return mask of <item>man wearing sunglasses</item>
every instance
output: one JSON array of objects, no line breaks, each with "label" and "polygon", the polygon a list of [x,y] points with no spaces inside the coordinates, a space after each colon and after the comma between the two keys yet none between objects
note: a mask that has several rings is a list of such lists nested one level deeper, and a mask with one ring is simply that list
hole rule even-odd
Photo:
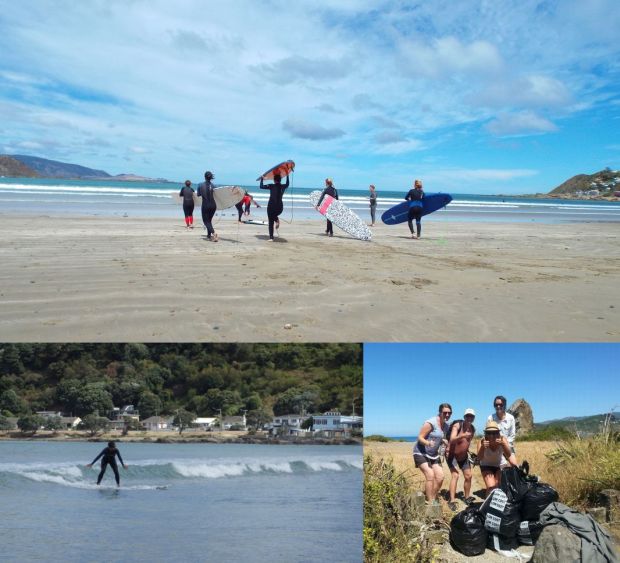
[{"label": "man wearing sunglasses", "polygon": [[[515,453],[514,443],[516,434],[516,428],[514,416],[506,411],[506,407],[507,401],[505,397],[500,395],[501,396],[496,396],[493,402],[495,412],[488,417],[487,422],[495,422],[499,427],[501,435],[506,438],[510,449],[512,453]],[[503,467],[507,466],[508,462],[505,456],[502,456],[501,465]]]}]

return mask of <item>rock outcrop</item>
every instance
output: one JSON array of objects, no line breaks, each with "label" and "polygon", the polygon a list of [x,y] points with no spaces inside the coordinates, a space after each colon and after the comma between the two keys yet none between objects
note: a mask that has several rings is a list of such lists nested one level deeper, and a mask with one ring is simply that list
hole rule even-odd
[{"label": "rock outcrop", "polygon": [[0,155],[0,176],[11,177],[37,177],[40,175],[35,171],[20,161],[9,156]]},{"label": "rock outcrop", "polygon": [[510,407],[508,410],[515,418],[516,432],[516,436],[523,436],[531,432],[534,427],[534,422],[533,413],[530,405],[523,399],[517,399]]}]

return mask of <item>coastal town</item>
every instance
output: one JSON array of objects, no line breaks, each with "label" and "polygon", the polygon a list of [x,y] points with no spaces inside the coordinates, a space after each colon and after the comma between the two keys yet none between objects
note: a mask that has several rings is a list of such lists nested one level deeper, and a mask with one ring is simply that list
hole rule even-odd
[{"label": "coastal town", "polygon": [[132,404],[114,408],[104,416],[93,414],[81,417],[55,411],[39,411],[34,414],[21,417],[0,417],[0,438],[17,438],[22,439],[26,436],[73,438],[104,436],[116,436],[140,438],[154,435],[159,437],[189,435],[193,438],[208,437],[216,435],[232,438],[250,435],[259,438],[275,438],[284,440],[299,439],[307,440],[320,439],[346,440],[361,437],[363,432],[363,417],[353,414],[345,415],[336,410],[320,413],[287,414],[275,416],[269,421],[250,420],[245,410],[239,415],[227,416],[199,417],[181,410],[174,414],[160,414],[141,419],[139,412]]}]

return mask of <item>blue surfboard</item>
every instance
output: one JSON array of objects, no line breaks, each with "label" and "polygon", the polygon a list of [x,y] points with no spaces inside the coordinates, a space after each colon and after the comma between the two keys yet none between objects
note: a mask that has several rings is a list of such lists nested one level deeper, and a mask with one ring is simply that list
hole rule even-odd
[{"label": "blue surfboard", "polygon": [[[423,209],[422,216],[427,215],[444,207],[452,201],[452,196],[448,194],[440,193],[425,194],[422,201],[423,205]],[[409,209],[409,201],[404,201],[387,210],[382,214],[381,218],[384,223],[388,225],[392,225],[402,223],[407,221]]]}]

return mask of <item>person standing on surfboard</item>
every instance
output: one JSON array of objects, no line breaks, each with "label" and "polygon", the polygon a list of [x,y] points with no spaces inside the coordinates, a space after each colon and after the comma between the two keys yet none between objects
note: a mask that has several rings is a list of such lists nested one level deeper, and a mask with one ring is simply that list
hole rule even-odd
[{"label": "person standing on surfboard", "polygon": [[371,184],[369,187],[370,193],[369,199],[370,207],[371,223],[371,227],[375,226],[375,216],[377,204],[377,195],[375,190],[375,186]]},{"label": "person standing on surfboard", "polygon": [[[422,187],[422,182],[417,178],[414,183],[414,187],[407,193],[405,200],[409,201],[408,224],[411,233],[411,237],[419,239],[421,235],[421,220],[423,209],[423,205],[422,201],[424,197],[424,193]],[[416,223],[417,236],[414,236],[413,223],[414,218]]]},{"label": "person standing on surfboard", "polygon": [[284,192],[289,186],[289,178],[288,174],[284,186],[281,182],[281,174],[274,174],[273,179],[275,183],[264,185],[263,182],[263,177],[260,178],[260,189],[266,189],[270,190],[270,195],[267,208],[267,212],[269,223],[269,241],[273,243],[274,237],[274,224],[277,232],[280,224],[279,217],[283,210],[283,203],[282,199]]},{"label": "person standing on surfboard", "polygon": [[186,180],[184,185],[179,192],[179,196],[183,198],[183,209],[185,217],[186,229],[193,229],[194,194],[195,194],[194,190],[191,186],[191,180]]},{"label": "person standing on surfboard", "polygon": [[[337,200],[339,199],[337,191],[333,184],[333,180],[330,178],[325,179],[325,188],[322,193],[318,201],[316,208],[318,210],[325,195],[328,195],[332,197]],[[327,218],[326,235],[333,237],[333,225],[331,221]]]},{"label": "person standing on surfboard", "polygon": [[198,187],[198,194],[202,199],[201,211],[203,222],[207,231],[207,236],[209,240],[218,241],[218,236],[215,231],[212,224],[212,219],[216,211],[217,207],[213,192],[215,186],[211,180],[215,177],[211,171],[207,171],[205,174],[205,182],[200,184]]},{"label": "person standing on surfboard", "polygon": [[108,465],[111,467],[114,473],[117,486],[118,488],[120,485],[120,477],[115,457],[116,458],[117,455],[124,469],[127,468],[123,461],[119,451],[116,447],[114,441],[109,441],[107,447],[102,450],[92,463],[88,464],[87,467],[91,467],[100,458],[102,458],[101,465],[101,470],[98,476],[97,485],[100,484],[104,475]]}]

